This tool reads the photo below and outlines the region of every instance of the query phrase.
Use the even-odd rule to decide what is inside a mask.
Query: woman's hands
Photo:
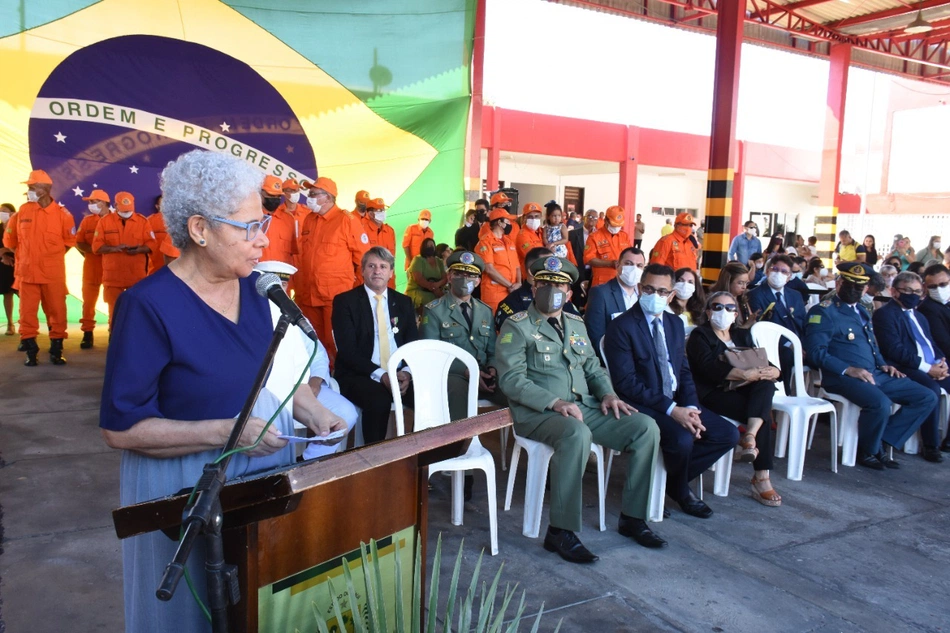
[[[275,425],[271,425],[264,433],[260,443],[254,448],[244,453],[250,457],[257,457],[269,455],[285,447],[288,440],[278,438],[280,434]],[[267,424],[266,420],[253,416],[248,419],[238,443],[238,447],[245,448],[253,445],[261,434]],[[230,432],[230,426],[225,430],[225,443]]]
[[[770,366],[763,368],[754,368],[742,371],[742,380],[753,382],[763,380],[768,380],[773,381],[778,379],[780,375],[779,369]]]

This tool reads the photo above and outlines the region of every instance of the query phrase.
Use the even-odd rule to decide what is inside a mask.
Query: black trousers
[[[771,415],[772,401],[775,391],[774,383],[767,381],[757,381],[734,391],[717,390],[709,393],[700,401],[702,405],[719,414],[745,424],[749,418],[760,418],[764,421],[755,437],[759,455],[753,463],[754,470],[771,470],[773,466]]]
[[[338,378],[341,394],[361,410],[361,425],[364,441],[367,445],[384,440],[386,436],[393,401],[392,392],[380,382],[376,382],[372,378],[359,376],[348,376],[343,378]],[[413,404],[413,390],[411,382],[406,393],[402,395],[403,404],[411,408]]]

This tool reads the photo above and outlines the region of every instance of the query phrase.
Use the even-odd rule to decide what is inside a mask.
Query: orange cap
[[[37,184],[43,184],[52,185],[52,181],[49,175],[44,170],[32,170],[26,182],[25,180],[22,184],[32,185]]]
[[[541,213],[543,208],[539,204],[531,202],[524,205],[522,210],[522,214],[525,215],[536,212]]]
[[[677,215],[674,223],[677,225],[696,225],[696,223],[691,215],[691,214],[683,212]]]
[[[134,196],[128,192],[118,192],[115,197],[115,207],[117,212],[125,212],[134,211]]]
[[[367,199],[365,204],[367,210],[385,210],[386,206],[382,198],[376,198],[374,199]]]
[[[272,196],[280,195],[282,192],[282,182],[279,177],[271,175],[265,176],[262,186],[262,189],[267,195]]]
[[[300,186],[311,189],[320,189],[326,192],[335,198],[337,197],[338,193],[336,184],[333,180],[323,177],[319,177],[315,182],[303,181]]]
[[[421,220],[425,219],[426,220],[430,220],[431,222],[431,212],[427,209],[423,209],[419,214],[418,219]]]
[[[291,178],[286,180],[282,184],[282,190],[294,192],[299,191],[300,187],[296,179]]]
[[[606,211],[605,215],[606,219],[610,224],[612,226],[623,226],[624,222],[624,209],[619,206],[611,206]]]
[[[500,219],[513,219],[516,217],[507,212],[504,208],[500,207],[493,209],[489,215],[489,222],[491,222]]]
[[[83,197],[82,200],[85,201],[102,201],[107,203],[111,202],[110,201],[109,195],[101,189],[94,189],[88,197]]]
[[[501,205],[512,200],[503,192],[499,192],[491,196],[490,201],[491,206]]]
[[[366,190],[361,190],[356,193],[355,202],[357,205],[361,204],[368,205],[371,200],[370,195]]]

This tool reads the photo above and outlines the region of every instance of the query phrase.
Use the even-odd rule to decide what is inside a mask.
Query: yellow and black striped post
[[[730,243],[730,223],[733,201],[734,170],[730,168],[710,168],[708,172],[705,217],[705,229],[701,275],[704,280],[714,281],[718,278],[719,272],[726,262]]]

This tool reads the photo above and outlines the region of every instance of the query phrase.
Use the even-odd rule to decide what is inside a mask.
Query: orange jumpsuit
[[[605,227],[596,230],[589,235],[584,254],[584,264],[590,264],[593,259],[619,260],[621,251],[632,246],[632,242],[626,233],[622,230],[616,234],[611,234]],[[590,282],[591,287],[605,283],[616,277],[616,269],[612,267],[597,267],[591,266],[592,277]]]
[[[67,339],[66,325],[66,296],[68,292],[66,285],[65,252],[76,244],[76,231],[74,217],[57,202],[53,201],[47,207],[41,207],[37,202],[27,202],[9,219],[3,239],[3,246],[15,251],[15,287],[19,290],[20,312],[19,324],[21,340],[35,338],[39,331],[38,310],[41,304],[46,315],[51,339]]]
[[[148,255],[148,275],[153,273],[165,265],[164,257],[161,251],[161,247],[167,237],[167,232],[163,216],[161,212],[156,212],[147,217],[150,229],[155,238],[155,246]]]
[[[404,264],[404,267],[407,271],[413,258],[420,254],[422,242],[426,239],[434,239],[434,234],[431,228],[422,229],[416,222],[407,228],[404,234],[402,245],[404,249],[409,247],[409,253]]]
[[[525,258],[527,253],[536,248],[544,246],[542,236],[543,226],[532,232],[529,228],[522,228],[514,240],[522,272],[522,278],[527,280],[527,270],[525,264]]]
[[[102,256],[93,252],[84,254],[83,270],[81,330],[85,332],[94,330],[96,323],[95,317],[96,307],[102,283]],[[81,221],[77,234],[77,242],[87,244],[91,248],[94,240],[95,232],[100,216],[93,214],[87,216]]]
[[[521,227],[515,220],[510,220],[511,226],[512,228],[510,233],[506,236],[514,243],[517,239],[520,233]],[[480,227],[478,236],[479,240],[491,235],[490,222],[484,222]]]
[[[125,252],[102,253],[104,298],[109,308],[109,322],[111,327],[116,302],[120,294],[145,277],[147,272],[148,254],[129,254]],[[132,216],[124,220],[116,213],[110,213],[101,218],[97,226],[92,247],[98,254],[103,246],[148,246],[152,251],[156,250],[155,239],[151,231],[148,220],[144,216],[133,212]]]
[[[361,238],[365,236],[362,225],[335,205],[323,215],[313,212],[308,215],[302,226],[298,245],[300,266],[296,277],[296,291],[295,300],[314,327],[320,340],[326,347],[331,364],[335,358],[336,351],[332,334],[332,303],[335,296],[361,284],[361,259],[368,247],[368,236],[365,243]]]
[[[689,238],[690,233],[681,234],[678,227],[673,232],[659,239],[650,254],[650,263],[658,263],[666,265],[676,270],[683,267],[695,270],[697,266],[697,249]]]
[[[271,214],[272,218],[267,233],[269,244],[265,246],[261,261],[280,261],[294,266],[294,256],[297,252],[297,221],[293,213],[287,210],[283,203]]]
[[[476,252],[484,261],[486,265],[491,264],[495,270],[511,283],[515,282],[520,264],[516,248],[509,236],[503,236],[500,240],[492,233],[488,237],[481,239],[476,247]],[[489,306],[493,315],[498,305],[509,293],[508,288],[492,279],[487,273],[483,273],[481,288],[481,301]]]
[[[380,225],[367,216],[362,219],[362,224],[364,231],[369,241],[369,246],[381,246],[387,249],[395,258],[395,234],[393,228],[389,225],[384,223]],[[395,291],[395,274],[390,280],[388,286]]]

